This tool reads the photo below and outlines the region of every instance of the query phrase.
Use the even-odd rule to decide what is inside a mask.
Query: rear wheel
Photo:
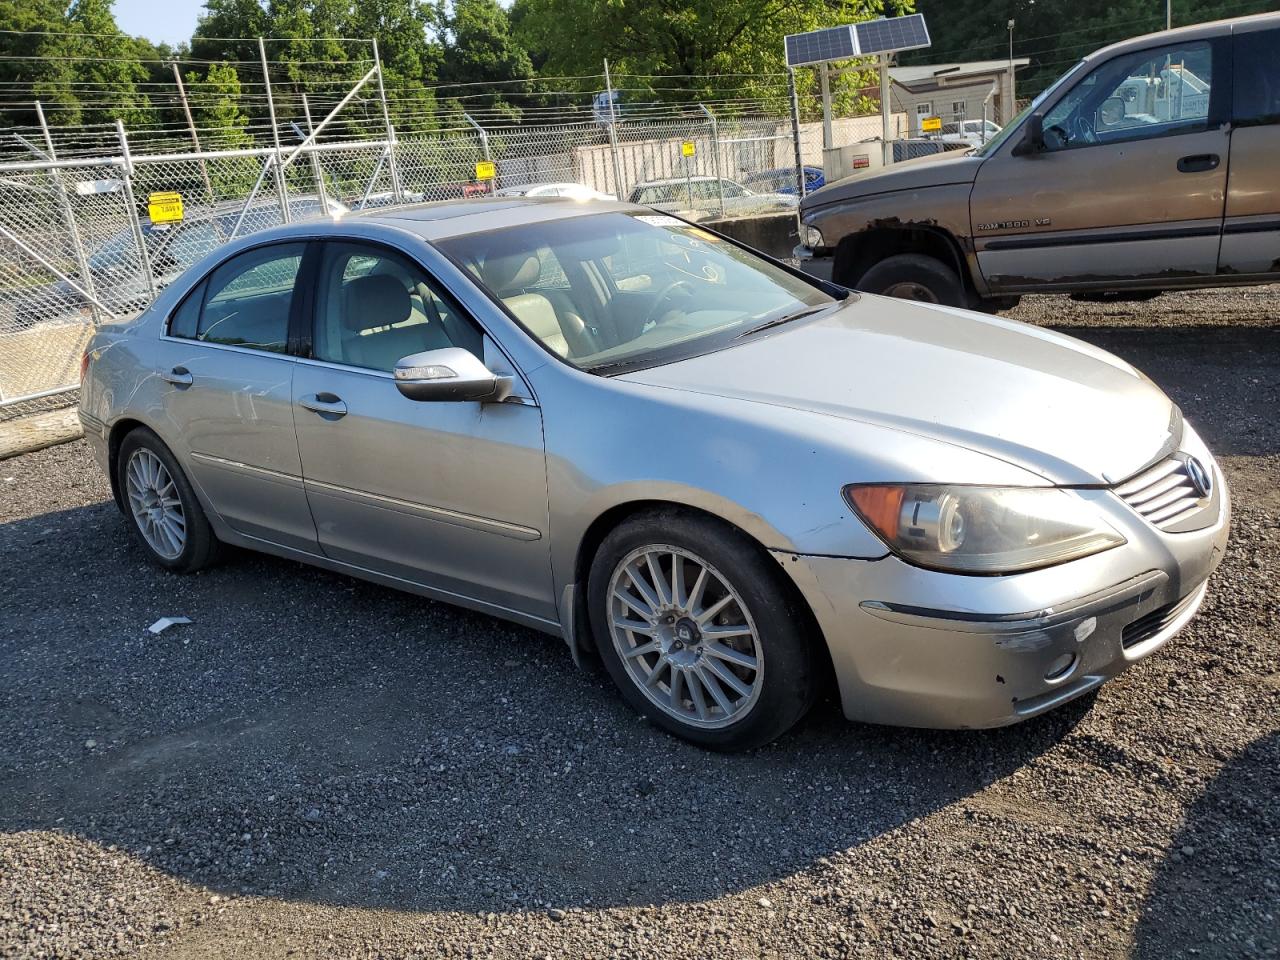
[[[127,435],[121,443],[117,460],[117,482],[128,520],[136,537],[156,563],[176,572],[194,572],[207,566],[214,560],[218,543],[191,486],[173,455],[155,433],[145,428],[138,428]]]
[[[967,307],[969,299],[963,283],[955,270],[936,258],[920,254],[899,254],[884,259],[870,268],[855,285],[858,290],[874,294],[956,307]]]
[[[794,725],[812,704],[816,689],[813,660],[803,629],[808,622],[768,554],[741,533],[706,517],[673,510],[648,513],[629,520],[606,537],[593,562],[588,585],[592,626],[603,663],[628,703],[659,726],[687,740],[712,749],[741,750],[767,743]]]

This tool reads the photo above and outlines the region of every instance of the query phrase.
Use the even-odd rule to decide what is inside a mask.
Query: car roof
[[[577,200],[565,197],[542,197],[510,196],[506,197],[455,199],[369,211],[361,211],[333,220],[335,224],[352,221],[380,221],[413,232],[431,241],[523,225],[565,219],[606,212],[648,212],[649,208],[627,203],[605,200]]]
[[[1121,41],[1102,48],[1086,56],[1084,60],[1089,62],[1118,53],[1144,49],[1156,43],[1196,40],[1227,35],[1242,26],[1272,23],[1280,26],[1280,13],[1270,12],[1197,24],[1151,33]]]

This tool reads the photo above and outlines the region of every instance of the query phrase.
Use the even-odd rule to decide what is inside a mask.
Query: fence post
[[[139,221],[139,214],[132,185],[133,166],[123,121],[117,117],[116,127],[122,154],[123,187],[129,220],[138,250],[140,265],[143,271],[149,293],[152,299],[156,296],[157,290],[148,251]]]
[[[395,153],[397,143],[395,130],[391,120],[385,90],[383,72],[376,37],[372,41],[372,48],[377,72],[379,96],[382,108],[388,142],[389,167],[392,183],[393,197],[397,203],[403,203],[403,191],[398,164]]]
[[[177,62],[172,60],[170,63],[181,100],[194,148],[197,153],[201,153],[201,147],[197,131]],[[215,200],[205,158],[200,158],[199,164],[209,203],[212,205]]]
[[[56,167],[50,169],[67,225],[82,283],[90,298],[89,304],[94,325],[101,323],[101,315],[91,272],[71,203],[60,173]],[[56,161],[56,151],[49,127],[40,101],[35,101],[35,108],[42,131],[46,147],[47,157],[50,161]]]
[[[329,216],[329,207],[326,187],[325,186],[323,172],[318,153],[312,148],[309,152],[314,176],[317,186],[317,190],[323,216]],[[312,134],[313,130],[312,120],[307,96],[304,92],[301,96],[308,136]]]
[[[487,161],[491,160],[490,148],[487,133],[470,115],[464,112],[464,118],[477,132],[480,138],[483,157]]]
[[[604,74],[606,86],[606,95],[608,100],[610,121],[608,127],[613,168],[615,180],[615,195],[619,201],[623,200],[624,189],[621,176],[616,131],[617,116],[608,60],[604,59]]]
[[[261,62],[264,75],[264,87],[267,100],[272,135],[276,158],[273,172],[281,211],[282,222],[287,225],[291,220],[284,177],[283,159],[269,73],[264,40],[259,36],[258,41]]]
[[[718,123],[713,113],[703,104],[699,102],[699,107],[707,118],[710,125],[713,166],[713,173],[716,180],[719,210],[722,219],[725,215],[723,188],[723,180],[721,172],[721,161],[718,134]]]

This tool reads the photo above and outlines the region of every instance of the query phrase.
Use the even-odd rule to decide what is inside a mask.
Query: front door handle
[[[328,419],[336,419],[346,415],[348,411],[347,404],[335,395],[327,392],[307,396],[302,398],[298,401],[299,405]]]
[[[193,383],[193,375],[184,367],[178,366],[167,372],[163,372],[159,374],[160,378],[166,382],[176,386],[182,387],[189,386]]]
[[[1180,158],[1177,163],[1178,172],[1188,173],[1195,172],[1204,172],[1216,169],[1220,162],[1220,157],[1216,154],[1201,154],[1199,155],[1191,155]]]

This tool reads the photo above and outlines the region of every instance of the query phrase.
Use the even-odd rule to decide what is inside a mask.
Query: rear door
[[[241,253],[221,265],[180,304],[159,344],[157,375],[166,385],[162,403],[170,437],[178,443],[190,474],[228,524],[242,534],[316,553],[315,530],[302,485],[301,466],[293,421],[292,382],[296,360],[287,353],[291,312],[300,305],[295,295],[306,243],[274,243]]]
[[[1086,72],[1044,111],[1045,152],[1014,157],[1010,141],[981,166],[971,197],[971,212],[978,263],[991,289],[1002,291],[1066,288],[1121,289],[1127,286],[1147,287],[1213,275],[1217,268],[1229,155],[1229,78],[1223,78],[1228,52],[1225,39],[1181,42],[1117,55]]]
[[[1233,130],[1231,134],[1231,160],[1227,186],[1226,213],[1218,271],[1235,277],[1253,275],[1269,280],[1280,276],[1280,27],[1265,23],[1237,25],[1233,34]]]

